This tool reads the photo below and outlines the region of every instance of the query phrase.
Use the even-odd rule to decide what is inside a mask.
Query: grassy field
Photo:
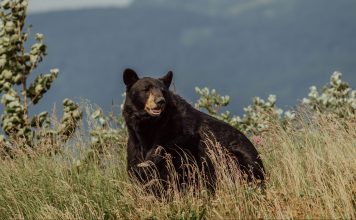
[[[88,141],[79,133],[65,148],[62,154],[51,156],[41,153],[27,152],[31,157],[19,154],[17,158],[0,160],[0,219],[7,219],[173,219],[207,219],[276,218],[280,219],[297,218],[331,218],[356,219],[356,121],[343,121],[330,117],[317,117],[313,120],[299,119],[297,129],[285,131],[276,123],[271,125],[270,130],[260,137],[254,139],[257,147],[262,156],[267,172],[266,188],[263,192],[245,184],[239,184],[239,176],[224,155],[214,155],[218,172],[218,181],[216,193],[212,196],[203,188],[191,188],[182,194],[172,189],[164,199],[158,199],[145,193],[140,186],[130,182],[126,173],[125,148],[125,135],[120,143],[107,145],[100,157],[97,155],[88,160]]]

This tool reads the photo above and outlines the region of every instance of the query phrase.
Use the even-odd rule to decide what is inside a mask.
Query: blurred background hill
[[[45,73],[51,68],[60,68],[60,74],[54,85],[37,108],[42,109],[62,100],[66,97],[75,98],[82,97],[100,105],[106,110],[110,110],[111,103],[120,104],[125,87],[122,82],[122,72],[124,68],[132,67],[142,75],[161,76],[171,69],[175,74],[174,82],[177,92],[191,102],[196,102],[195,86],[214,88],[222,94],[228,94],[232,99],[230,110],[236,113],[241,113],[243,108],[249,104],[253,95],[266,98],[269,93],[277,94],[277,104],[282,107],[294,106],[298,100],[307,95],[311,85],[323,86],[328,80],[334,70],[342,71],[344,79],[350,83],[352,87],[356,88],[356,1],[351,0],[202,0],[137,0],[125,7],[100,8],[54,11],[29,14],[27,22],[33,25],[32,33],[40,32],[44,34],[49,53],[38,70]]]

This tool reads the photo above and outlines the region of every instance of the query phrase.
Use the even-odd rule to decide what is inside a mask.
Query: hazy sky
[[[30,0],[29,3],[29,12],[32,13],[38,12],[49,11],[65,9],[88,8],[95,7],[109,7],[107,6],[123,7],[129,5],[132,0]]]

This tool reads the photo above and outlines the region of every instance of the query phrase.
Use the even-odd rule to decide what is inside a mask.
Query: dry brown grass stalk
[[[278,122],[271,122],[269,131],[261,135],[255,144],[259,151],[265,165],[267,178],[264,190],[242,181],[240,173],[230,157],[213,138],[206,140],[212,162],[216,170],[217,181],[215,193],[210,193],[206,188],[204,172],[196,166],[189,165],[186,170],[189,177],[183,191],[176,181],[177,177],[172,166],[168,191],[158,187],[164,195],[161,199],[154,196],[139,184],[130,181],[127,175],[124,146],[113,148],[114,144],[110,142],[104,153],[100,155],[100,162],[84,159],[88,151],[89,141],[82,138],[84,134],[79,134],[65,149],[73,149],[58,155],[39,154],[35,157],[19,156],[14,159],[0,160],[0,217],[5,218],[18,218],[105,219],[215,219],[275,218],[279,219],[298,218],[334,218],[352,219],[356,218],[356,127],[355,120],[346,121],[332,116],[315,115],[308,117],[301,115],[298,119],[298,127],[286,131]],[[80,148],[75,155],[68,153]]]

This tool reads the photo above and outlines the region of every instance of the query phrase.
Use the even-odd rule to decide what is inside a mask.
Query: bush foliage
[[[342,74],[339,72],[334,72],[331,77],[329,84],[324,86],[319,92],[315,86],[310,87],[310,91],[307,98],[303,98],[303,104],[309,106],[313,110],[325,114],[335,114],[342,118],[350,118],[355,116],[356,106],[356,90],[352,90],[347,82],[341,80]]]
[[[47,112],[42,112],[34,116],[30,116],[29,111],[29,107],[38,103],[46,92],[48,91],[59,73],[58,69],[52,69],[46,74],[40,74],[36,76],[33,82],[29,82],[30,75],[42,61],[46,54],[47,47],[44,43],[44,38],[43,34],[37,33],[35,37],[36,41],[27,52],[25,45],[30,35],[30,28],[24,30],[25,26],[26,12],[28,4],[28,0],[3,0],[0,7],[0,94],[2,93],[1,103],[4,105],[4,111],[1,117],[1,126],[7,138],[3,135],[0,136],[0,146],[11,150],[11,143],[20,142],[25,146],[34,147],[36,139],[47,138],[53,139],[55,135],[61,140],[66,141],[73,133],[82,114],[79,108],[79,105],[68,99],[63,100],[63,115],[58,128],[51,127],[51,121]]]
[[[219,112],[222,107],[226,107],[229,103],[229,96],[221,96],[214,89],[210,91],[208,88],[196,88],[196,91],[200,97],[196,105],[197,108],[205,110],[211,115],[225,121],[240,130],[249,134],[253,134],[258,135],[268,130],[269,121],[273,118],[279,119],[280,123],[286,125],[291,123],[296,116],[294,110],[290,110],[284,111],[275,104],[277,100],[275,95],[269,95],[267,102],[259,97],[253,97],[252,104],[245,108],[244,109],[244,113],[242,117],[233,115],[228,111],[221,113]],[[311,114],[316,113],[329,114],[336,115],[341,118],[355,118],[356,110],[356,91],[351,88],[348,83],[341,79],[342,74],[339,72],[335,72],[331,75],[330,82],[319,91],[315,86],[310,87],[310,93],[308,94],[308,98],[303,98],[301,105],[301,107],[309,110]]]

